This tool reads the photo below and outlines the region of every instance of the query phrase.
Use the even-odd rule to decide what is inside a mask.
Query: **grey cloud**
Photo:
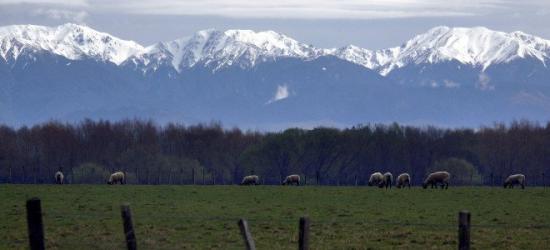
[[[58,9],[38,8],[31,11],[31,15],[38,16],[42,16],[56,20],[76,22],[77,23],[83,23],[85,20],[89,15],[86,11],[80,10],[75,11],[75,10]]]
[[[111,12],[131,14],[154,15],[204,15],[221,16],[235,18],[285,18],[308,19],[375,19],[427,17],[465,16],[483,15],[494,12],[509,11],[518,7],[517,3],[507,0],[447,0],[443,3],[438,0],[346,0],[339,1],[325,0],[290,0],[268,1],[220,0],[197,1],[181,0],[122,0],[118,1],[96,0],[63,1],[57,0],[27,0],[23,1],[9,0],[0,0],[0,5],[11,4],[32,4],[65,6],[85,12]],[[538,10],[549,7],[550,3],[537,0],[522,1],[522,9],[530,6]]]

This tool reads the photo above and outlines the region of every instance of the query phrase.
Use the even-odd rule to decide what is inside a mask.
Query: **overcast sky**
[[[416,34],[424,32],[432,27],[441,25],[466,27],[481,26],[503,31],[512,31],[519,30],[545,38],[550,40],[550,0],[352,0],[278,0],[274,1],[214,0],[191,1],[181,0],[74,0],[70,1],[50,0],[0,0],[0,25],[23,24],[56,25],[68,22],[84,24],[101,31],[107,32],[124,39],[134,40],[144,45],[188,36],[199,30],[213,28],[222,30],[236,29],[271,30],[283,33],[300,41],[320,47],[339,47],[351,44],[371,49],[385,48],[399,45]]]

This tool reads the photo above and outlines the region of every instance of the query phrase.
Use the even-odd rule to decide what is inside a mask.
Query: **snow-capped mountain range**
[[[545,65],[550,57],[550,41],[518,31],[510,33],[495,31],[483,27],[463,28],[436,27],[423,34],[416,36],[399,47],[372,51],[352,45],[341,48],[323,49],[299,42],[285,35],[273,31],[229,30],[225,31],[211,30],[198,31],[194,35],[145,47],[133,41],[127,41],[105,33],[99,32],[85,26],[73,24],[67,24],[55,27],[29,25],[15,25],[0,27],[0,56],[7,61],[16,60],[23,50],[46,51],[74,60],[86,57],[112,62],[117,65],[128,63],[145,66],[167,63],[177,70],[192,67],[196,64],[212,65],[217,69],[235,64],[245,67],[253,67],[257,62],[282,58],[297,58],[305,60],[312,60],[322,56],[333,56],[377,71],[384,76],[394,69],[403,67],[409,64],[435,63],[455,60],[461,63],[486,68],[493,64],[506,63],[516,59],[533,58]]]
[[[351,45],[340,48],[318,48],[273,31],[229,30],[201,30],[190,36],[146,46],[80,25],[66,24],[55,27],[16,25],[0,27],[0,123],[27,124],[49,119],[76,120],[86,117],[123,118],[127,115],[157,118],[161,120],[207,121],[213,119],[250,127],[279,126],[274,124],[348,124],[377,121],[398,121],[408,123],[432,123],[444,125],[471,125],[522,118],[543,120],[550,116],[550,68],[550,41],[518,31],[507,33],[481,27],[465,28],[436,27],[405,42],[399,47],[377,50],[370,50]],[[34,113],[33,105],[43,106],[44,102],[49,112]],[[428,93],[441,87],[455,92]],[[502,109],[514,111],[509,116],[502,115]],[[408,114],[416,106],[420,115]],[[487,101],[481,111],[471,111]],[[212,111],[222,107],[221,114]],[[304,116],[301,112],[310,112],[311,116]],[[443,113],[459,117],[452,119]],[[328,99],[333,106],[326,107]]]

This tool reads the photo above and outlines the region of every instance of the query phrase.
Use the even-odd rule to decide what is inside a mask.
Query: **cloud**
[[[5,5],[26,4],[30,4],[51,5],[65,6],[82,7],[86,7],[90,6],[87,4],[91,1],[85,0],[68,0],[70,1],[64,0],[0,0],[0,5]]]
[[[460,83],[455,82],[451,80],[446,79],[442,81],[444,82],[443,83],[445,87],[450,88],[456,88],[460,87]]]
[[[277,90],[273,98],[266,103],[267,104],[268,104],[285,99],[289,97],[289,94],[288,87],[286,84],[281,86],[282,85],[277,86]]]
[[[473,14],[468,7],[474,7],[470,4],[460,3],[460,8],[450,8],[442,6],[438,1],[428,0],[389,0],[385,1],[375,0],[346,0],[342,1],[320,0],[290,0],[268,1],[251,1],[235,0],[223,1],[219,0],[201,1],[179,1],[165,0],[157,1],[135,0],[133,1],[119,1],[108,7],[136,14],[175,15],[213,15],[240,18],[288,18],[311,19],[370,19],[391,18],[445,16],[468,16]],[[453,2],[460,2],[455,0],[449,0]]]
[[[540,9],[535,12],[536,15],[541,16],[545,16],[549,14],[550,14],[550,8],[548,9]]]
[[[490,78],[487,74],[483,73],[480,73],[478,76],[478,81],[476,85],[476,87],[482,90],[494,90],[495,88],[495,86],[490,84]]]
[[[296,0],[261,1],[239,0],[206,0],[202,1],[190,0],[90,0],[65,1],[59,0],[0,0],[0,5],[13,4],[25,4],[65,6],[75,10],[89,12],[103,12],[150,15],[183,15],[190,16],[207,15],[237,18],[285,18],[308,19],[381,19],[423,17],[469,16],[484,15],[497,12],[508,12],[512,13],[518,9],[530,9],[538,11],[550,8],[550,1],[532,0],[521,1],[521,5],[514,1],[508,0],[447,0],[443,2],[439,0]]]
[[[32,11],[30,15],[37,16],[44,16],[51,19],[58,20],[66,21],[70,21],[78,23],[82,23],[89,15],[86,11],[80,10],[79,11],[59,9],[49,9],[39,8]]]

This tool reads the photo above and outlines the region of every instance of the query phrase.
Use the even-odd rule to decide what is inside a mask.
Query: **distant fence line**
[[[239,184],[242,177],[226,179],[222,177],[215,171],[210,171],[204,168],[198,169],[193,168],[186,171],[182,169],[178,171],[138,171],[138,169],[130,169],[126,171],[127,184],[152,185],[232,185]],[[346,179],[324,178],[320,174],[309,175],[300,174],[302,177],[301,185],[338,186],[366,186],[369,179],[356,175]],[[65,184],[103,184],[107,182],[110,174],[116,171],[116,169],[103,169],[102,173],[95,173],[84,175],[70,171],[65,174]],[[451,177],[451,185],[462,186],[501,186],[508,175],[496,174],[492,174],[485,175],[478,175],[479,179],[475,180],[473,176],[459,179]],[[35,184],[51,184],[55,183],[52,172],[51,178],[36,177],[31,175],[23,178],[11,178],[11,176],[0,178],[0,183]],[[537,175],[526,175],[526,186],[541,186],[545,187],[549,184],[544,172]],[[264,176],[260,175],[260,184],[269,185],[280,185],[285,176],[280,175],[274,176]],[[412,185],[417,186],[422,184],[422,179],[412,173]]]
[[[393,222],[368,223],[367,225],[380,225],[389,226],[393,225],[406,226],[424,226],[441,228],[442,227],[450,227],[457,228],[457,241],[458,249],[470,250],[471,232],[471,227],[489,227],[505,229],[507,225],[477,225],[471,223],[471,214],[467,211],[460,211],[458,214],[458,228],[456,224],[452,225],[448,224],[405,223]],[[41,200],[37,198],[33,198],[26,201],[28,236],[30,250],[41,250],[45,249],[43,216]],[[123,203],[120,208],[124,234],[127,248],[129,250],[133,250],[137,249],[137,240],[138,236],[134,231],[133,214],[128,203]],[[243,218],[226,218],[227,221],[237,222],[243,241],[243,248],[250,250],[256,250],[253,234],[249,228],[254,226],[257,220],[247,220]],[[309,237],[312,223],[319,224],[327,220],[315,220],[311,221],[307,215],[299,219],[298,228],[298,249],[309,250],[310,241]],[[528,229],[550,229],[550,225],[531,225]],[[345,218],[339,218],[334,221],[345,223]],[[289,219],[282,222],[296,223],[295,219]],[[514,225],[509,228],[518,229],[518,225]],[[166,216],[172,219],[182,217]],[[212,220],[223,220],[217,217]],[[356,219],[351,222],[357,222]],[[46,214],[47,216],[53,214]]]

